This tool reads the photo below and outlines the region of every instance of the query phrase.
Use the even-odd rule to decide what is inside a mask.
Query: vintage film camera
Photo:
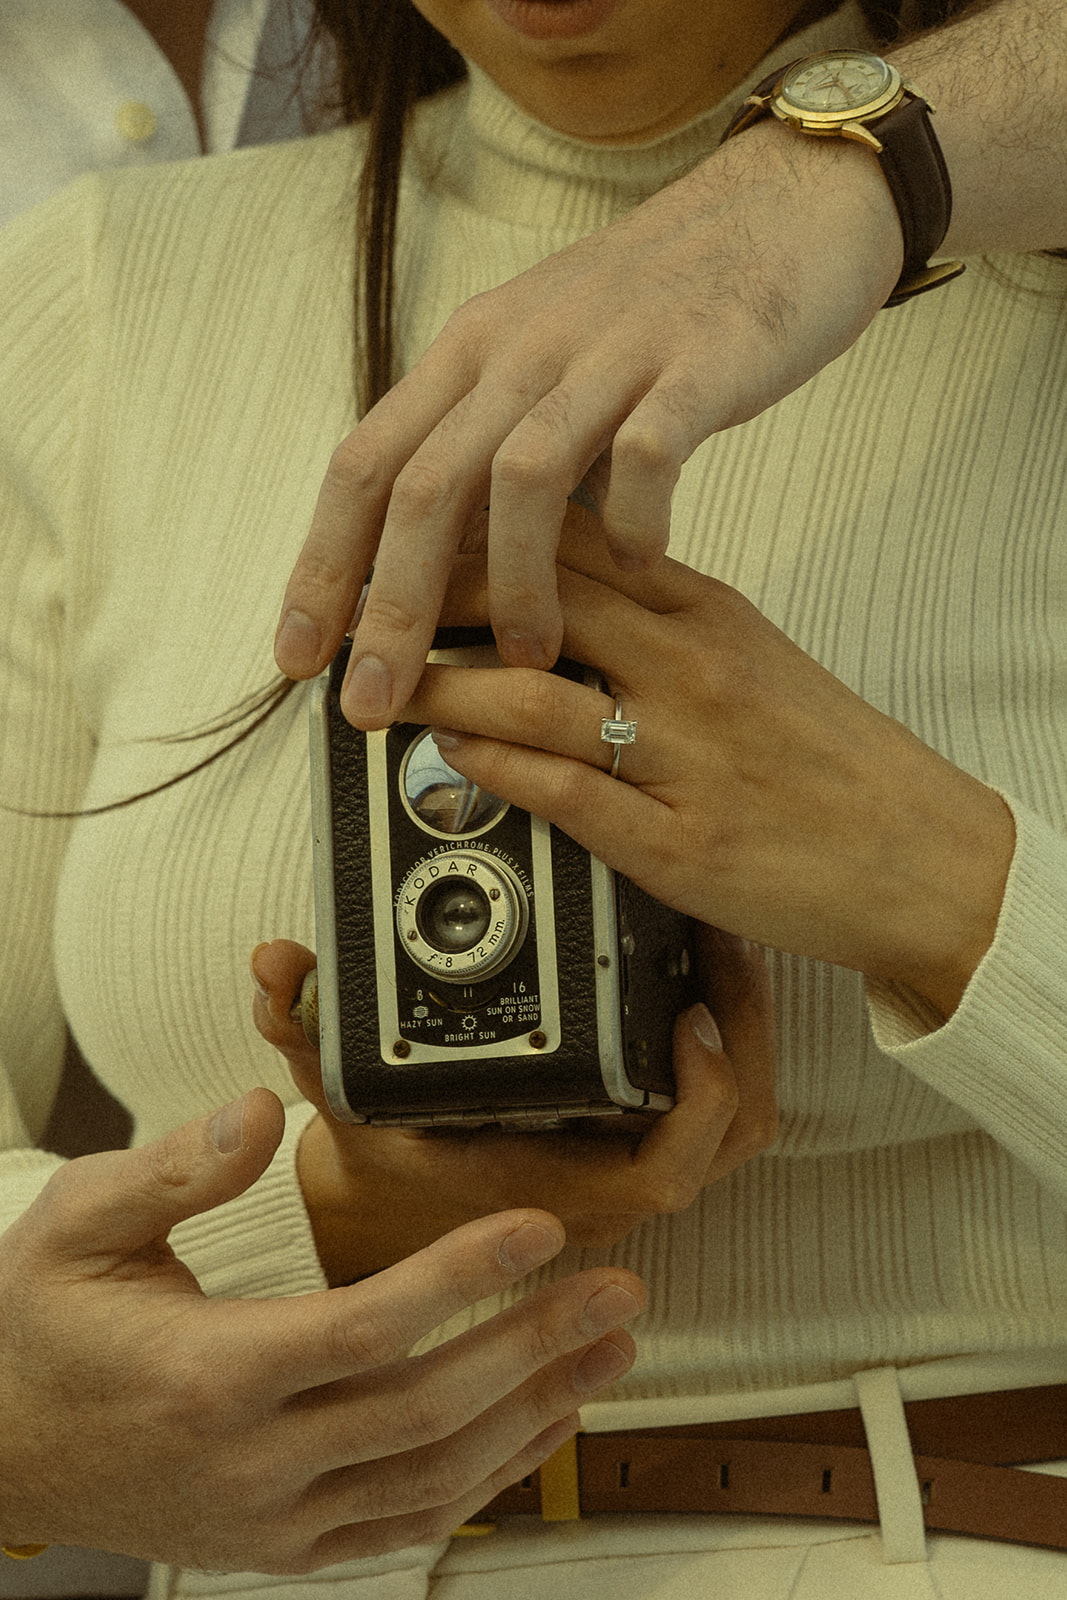
[[[318,1029],[324,1086],[333,1113],[343,1121],[388,1125],[445,1126],[497,1122],[540,1129],[583,1115],[666,1109],[672,1104],[671,1037],[674,1018],[690,1000],[688,922],[589,855],[560,830],[474,786],[447,766],[425,727],[402,723],[369,735],[351,728],[340,711],[339,694],[350,649],[346,645],[314,689],[310,718],[317,947]],[[462,665],[500,664],[487,629],[439,631],[430,660]],[[586,669],[564,662],[557,670],[599,683]],[[305,994],[304,1019],[314,1000]]]

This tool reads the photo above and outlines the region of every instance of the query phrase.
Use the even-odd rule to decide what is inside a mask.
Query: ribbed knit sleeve
[[[191,1268],[205,1294],[257,1298],[318,1292],[326,1287],[296,1172],[296,1154],[301,1135],[314,1114],[312,1105],[302,1101],[287,1108],[285,1136],[268,1172],[245,1194],[207,1214],[190,1218],[173,1229],[169,1241],[182,1260]]]
[[[876,1044],[901,1065],[962,1108],[1049,1187],[1067,1196],[1067,941],[1063,938],[1067,897],[1067,838],[1027,808],[1015,802],[1016,849],[994,941],[951,1020],[942,1026],[916,998],[885,985],[869,984],[869,997]]]
[[[57,880],[70,832],[65,820],[26,818],[14,808],[61,812],[79,805],[94,747],[68,675],[63,592],[65,557],[57,526],[72,483],[82,409],[89,337],[84,298],[84,274],[90,246],[88,211],[49,204],[0,232],[0,292],[5,336],[0,341],[0,890],[0,970],[3,988],[0,1057],[0,1226],[6,1226],[34,1195],[56,1165],[56,1159],[27,1148],[43,1130],[61,1071],[66,1033],[53,971],[52,928]]]

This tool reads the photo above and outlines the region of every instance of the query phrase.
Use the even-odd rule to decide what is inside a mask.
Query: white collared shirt
[[[246,144],[295,137],[326,120],[314,111],[328,65],[321,50],[300,78],[298,65],[308,29],[310,4],[301,0],[217,0],[209,29],[202,84],[203,146],[191,103],[176,73],[147,30],[120,0],[0,0],[0,222],[32,205],[85,171],[182,159]]]

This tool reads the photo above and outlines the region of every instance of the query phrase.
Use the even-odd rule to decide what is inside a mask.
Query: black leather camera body
[[[598,861],[558,829],[476,787],[448,767],[425,727],[404,723],[367,735],[349,726],[338,703],[348,654],[347,645],[315,687],[310,711],[319,1037],[324,1085],[333,1112],[340,1120],[389,1125],[442,1126],[499,1122],[538,1129],[578,1116],[666,1108],[672,1104],[671,1039],[674,1018],[690,999],[688,922]],[[459,666],[499,662],[484,630],[441,630],[431,659]],[[587,679],[586,669],[564,662],[558,670]]]

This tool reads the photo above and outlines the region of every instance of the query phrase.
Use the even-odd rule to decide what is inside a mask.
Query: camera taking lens
[[[401,885],[396,904],[396,924],[406,955],[426,972],[452,983],[467,984],[490,975],[511,960],[524,941],[529,919],[528,896],[512,869],[500,859],[478,850],[445,850],[414,867]]]
[[[459,953],[469,951],[483,940],[490,926],[492,911],[486,892],[476,885],[456,885],[446,881],[436,884],[421,897],[416,914],[418,930],[427,944],[443,952]]]

